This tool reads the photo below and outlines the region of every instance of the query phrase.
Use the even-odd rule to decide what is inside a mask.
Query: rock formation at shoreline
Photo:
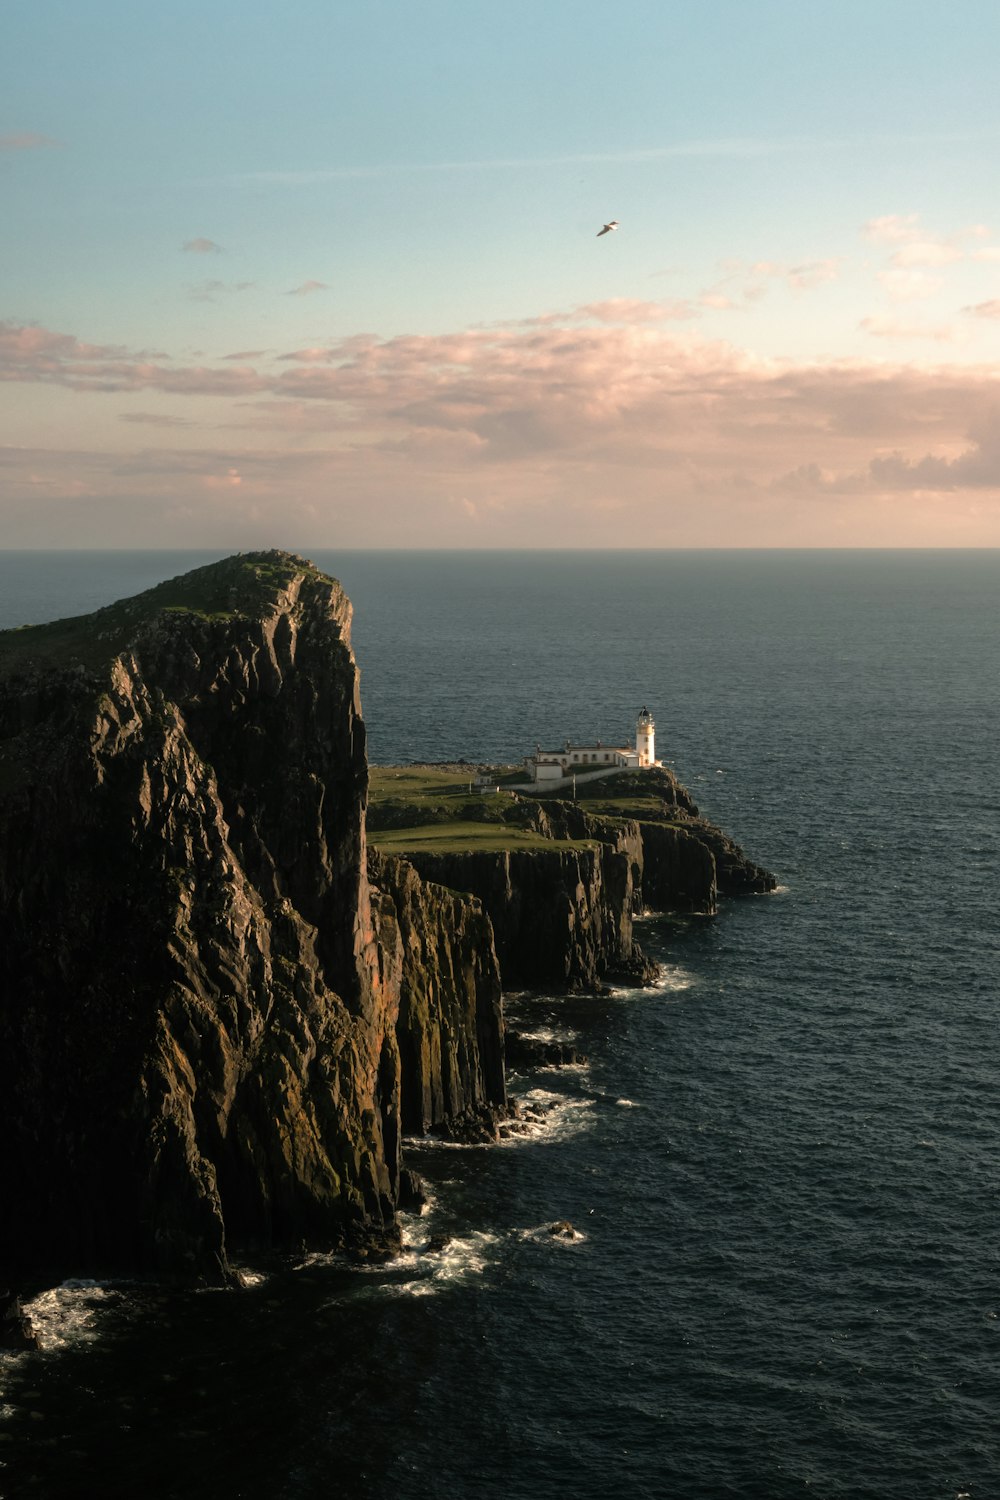
[[[0,634],[0,1267],[15,1277],[43,1270],[145,1269],[225,1279],[232,1248],[353,1247],[357,1254],[384,1253],[398,1243],[395,1210],[415,1189],[401,1161],[404,1132],[488,1140],[506,1112],[501,982],[589,987],[615,975],[641,980],[650,973],[631,931],[638,902],[714,911],[715,891],[763,878],[720,834],[610,818],[555,804],[530,814],[547,847],[492,855],[397,858],[366,849],[367,765],[347,600],[340,586],[300,559],[274,552],[229,558],[86,617]]]
[[[479,901],[421,879],[409,862],[370,851],[369,868],[379,899],[376,922],[383,948],[389,957],[388,984],[397,1001],[396,1030],[403,1082],[401,1117],[403,1131],[417,1136],[433,1131],[464,1140],[493,1139],[496,1119],[507,1107],[500,972],[490,923]]]

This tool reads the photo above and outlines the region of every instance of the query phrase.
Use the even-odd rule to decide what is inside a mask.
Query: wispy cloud
[[[49,137],[39,133],[27,131],[23,131],[0,135],[0,151],[20,151],[41,149],[57,147],[60,143]]]
[[[208,279],[199,283],[189,285],[186,290],[186,294],[191,300],[209,302],[213,302],[228,294],[244,292],[254,287],[255,283],[250,281],[229,283],[216,279]]]
[[[223,247],[211,239],[203,237],[198,237],[183,243],[182,251],[197,254],[216,254],[223,253]]]
[[[997,132],[961,132],[897,134],[863,137],[734,137],[681,141],[648,147],[629,147],[608,151],[591,151],[554,155],[452,159],[430,162],[393,162],[302,168],[260,170],[231,176],[228,180],[239,184],[284,187],[309,187],[328,182],[407,175],[541,169],[587,166],[640,164],[689,158],[746,158],[819,151],[855,150],[859,147],[946,144],[957,144],[993,138]]]
[[[720,280],[702,291],[698,299],[699,305],[711,310],[731,310],[750,305],[763,299],[774,285],[782,285],[794,294],[809,291],[840,278],[844,257],[833,256],[792,263],[769,261],[745,262],[735,258],[721,262],[720,269],[725,273]]]
[[[170,414],[143,412],[119,413],[119,420],[126,423],[164,428],[175,428],[188,427],[194,425],[192,419]]]
[[[327,284],[317,280],[308,280],[299,286],[289,290],[287,295],[300,296],[309,295],[330,289]]]
[[[896,319],[876,316],[862,318],[858,326],[861,330],[872,336],[892,340],[921,340],[939,342],[953,341],[956,337],[956,330],[950,325],[925,325],[902,322]]]
[[[655,163],[672,159],[725,157],[742,158],[801,151],[817,144],[803,138],[770,139],[749,137],[682,142],[662,146],[548,156],[456,159],[433,162],[402,162],[306,169],[266,170],[238,175],[233,181],[274,186],[307,187],[328,182],[412,174],[518,170],[537,168],[570,168],[578,166]]]
[[[962,311],[980,318],[991,319],[1000,319],[1000,299],[993,299],[976,304],[965,306]]]

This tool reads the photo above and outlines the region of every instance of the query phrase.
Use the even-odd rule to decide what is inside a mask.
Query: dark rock
[[[501,982],[490,921],[477,900],[422,879],[408,861],[369,852],[369,875],[378,890],[372,904],[384,986],[395,995],[397,1049],[401,1074],[402,1129],[411,1134],[441,1133],[455,1139],[495,1139],[495,1121],[506,1109]]]
[[[427,1203],[427,1196],[423,1179],[410,1168],[403,1167],[400,1173],[398,1199],[398,1207],[404,1212],[421,1214]]]
[[[6,1291],[0,1291],[0,1348],[18,1350],[36,1350],[41,1347],[40,1342],[30,1318],[23,1310],[19,1295]]]
[[[555,1222],[550,1225],[548,1231],[551,1236],[571,1240],[575,1238],[577,1233],[573,1225],[568,1220],[561,1220]]]
[[[522,1035],[509,1029],[506,1033],[506,1055],[508,1063],[515,1067],[553,1067],[578,1065],[587,1061],[586,1056],[579,1053],[572,1043],[555,1040],[551,1041]]]
[[[423,1253],[428,1254],[438,1254],[443,1252],[449,1245],[452,1242],[453,1236],[446,1234],[436,1234],[431,1237],[423,1248]]]

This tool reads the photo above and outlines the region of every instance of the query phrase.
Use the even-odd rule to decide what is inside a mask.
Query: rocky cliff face
[[[506,1103],[500,972],[490,922],[479,901],[421,880],[409,862],[369,852],[369,869],[377,888],[376,924],[385,954],[390,987],[398,997],[396,1032],[402,1076],[402,1123],[404,1131],[418,1136],[432,1131],[464,1140],[492,1139]]]
[[[228,1244],[328,1243],[391,1227],[399,1173],[400,1071],[395,1029],[400,994],[373,925],[367,877],[364,821],[366,762],[347,599],[334,582],[281,553],[215,565],[81,621],[9,633],[0,644],[0,990],[1,1259],[9,1265],[128,1265],[222,1274]]]
[[[533,986],[573,990],[590,990],[615,977],[641,983],[653,974],[632,934],[632,919],[640,901],[641,847],[636,824],[621,824],[605,842],[585,847],[460,853],[416,853],[408,857],[423,878],[474,894],[492,921],[503,984],[510,988]]]
[[[664,805],[684,818],[680,823],[602,816],[570,802],[545,802],[532,813],[531,827],[553,841],[553,847],[522,851],[447,853],[414,852],[407,857],[424,878],[476,895],[491,919],[504,984],[509,988],[536,987],[591,991],[611,981],[643,983],[655,977],[656,967],[646,959],[633,933],[633,917],[643,910],[714,915],[719,896],[763,892],[774,889],[774,877],[748,859],[724,833],[698,816],[696,807],[668,773],[663,773],[664,790],[678,794]],[[566,840],[589,843],[590,847],[566,847]]]

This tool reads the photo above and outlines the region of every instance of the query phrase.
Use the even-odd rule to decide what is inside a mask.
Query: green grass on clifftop
[[[454,854],[477,852],[513,852],[521,850],[563,850],[595,847],[591,841],[552,840],[530,830],[508,825],[455,821],[370,832],[368,838],[371,845],[386,854],[431,853]]]
[[[368,842],[385,853],[428,852],[454,853],[475,850],[493,852],[506,850],[589,846],[546,838],[533,827],[534,805],[503,786],[523,773],[508,767],[489,770],[489,789],[476,789],[479,768],[460,765],[426,765],[405,767],[372,767],[369,776]]]
[[[190,614],[204,619],[217,620],[257,616],[268,610],[297,573],[331,585],[334,581],[308,562],[289,553],[270,551],[238,555],[170,579],[139,595],[112,604],[91,614],[0,632],[0,675],[30,666],[48,667],[99,666],[125,648],[143,623],[161,614]]]

